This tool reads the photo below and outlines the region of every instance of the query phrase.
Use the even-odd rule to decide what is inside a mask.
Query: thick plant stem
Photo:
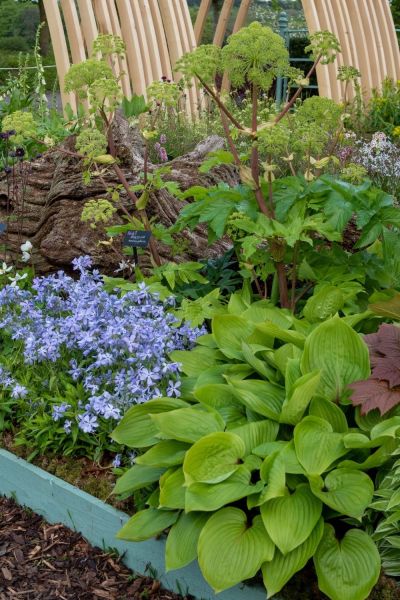
[[[277,262],[275,266],[276,266],[276,270],[278,277],[280,302],[281,308],[290,308],[287,280],[286,275],[285,268],[285,264],[282,262]]]
[[[261,212],[270,218],[273,218],[273,209],[268,207],[261,189],[259,173],[259,153],[256,139],[258,127],[257,119],[258,111],[258,90],[257,86],[252,86],[252,130],[254,138],[251,155],[251,171],[255,186],[254,191],[257,202]]]

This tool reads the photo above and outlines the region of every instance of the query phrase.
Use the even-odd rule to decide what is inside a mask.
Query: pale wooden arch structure
[[[303,8],[310,33],[322,30],[329,30],[339,39],[342,50],[334,63],[328,66],[321,65],[317,70],[318,83],[320,95],[329,97],[339,102],[343,99],[344,83],[337,80],[338,67],[346,65],[356,67],[362,73],[361,86],[367,100],[373,88],[379,88],[384,78],[388,76],[396,80],[400,79],[400,52],[393,20],[388,0],[302,0]],[[213,40],[214,44],[221,45],[226,34],[228,22],[233,10],[234,0],[225,0],[220,13]],[[196,42],[200,43],[213,0],[202,0],[200,6],[194,28]],[[237,15],[233,28],[234,33],[244,25],[252,0],[242,0]]]
[[[73,95],[64,93],[63,88],[64,77],[71,64],[84,60],[90,55],[93,42],[99,33],[112,33],[122,37],[126,45],[126,58],[119,59],[115,67],[116,73],[121,75],[121,86],[125,95],[129,97],[132,93],[145,94],[147,85],[163,76],[177,81],[180,77],[172,71],[176,62],[184,53],[193,49],[201,40],[212,0],[201,0],[196,22],[193,27],[186,0],[44,0],[45,7],[54,50],[64,107],[68,101],[74,109],[77,104]],[[400,55],[396,34],[388,0],[302,0],[308,27],[311,32],[326,29],[334,33],[340,41],[343,52],[332,65],[319,67],[317,74],[320,94],[340,101],[343,96],[343,84],[337,80],[337,68],[342,65],[356,66],[362,74],[361,84],[367,98],[373,88],[378,87],[386,76],[400,80]],[[223,45],[235,0],[224,0],[214,35],[214,44]],[[235,33],[245,24],[252,0],[241,0],[233,29]],[[195,116],[201,98],[197,89],[194,85],[186,94],[186,111]]]

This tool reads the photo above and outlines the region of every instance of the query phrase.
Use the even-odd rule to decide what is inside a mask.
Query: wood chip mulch
[[[120,558],[93,547],[79,534],[61,525],[50,525],[32,511],[23,509],[10,499],[0,498],[0,600],[185,600],[190,599],[161,589],[159,582],[148,577],[135,576],[121,562]]]

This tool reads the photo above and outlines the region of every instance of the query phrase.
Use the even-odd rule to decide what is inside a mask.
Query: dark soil
[[[0,600],[188,600],[190,599],[161,589],[159,582],[149,577],[136,576],[123,565],[120,558],[93,547],[78,533],[73,532],[61,525],[50,525],[32,511],[22,509],[13,500],[0,498]]]

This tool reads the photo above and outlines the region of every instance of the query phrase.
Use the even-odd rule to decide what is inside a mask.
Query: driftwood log
[[[44,273],[60,269],[69,270],[73,258],[82,255],[91,255],[95,264],[105,273],[113,273],[118,264],[117,254],[99,242],[105,239],[104,230],[98,229],[94,230],[81,221],[82,208],[87,200],[105,197],[105,187],[120,183],[111,168],[101,178],[94,176],[89,185],[84,185],[82,177],[82,161],[64,151],[74,151],[74,137],[69,137],[63,144],[48,151],[42,156],[23,165],[27,173],[25,184],[11,174],[0,173],[0,221],[8,223],[6,232],[0,239],[4,244],[7,259],[17,260],[20,253],[20,244],[28,239],[33,243],[33,259],[36,272]],[[208,174],[199,173],[198,168],[208,153],[224,147],[224,140],[217,136],[211,136],[198,145],[191,153],[166,163],[171,169],[168,179],[178,182],[183,191],[194,185],[210,186],[222,181],[230,185],[238,184],[239,178],[236,169],[228,165],[215,168]],[[114,135],[122,170],[130,185],[139,184],[143,168],[143,141],[138,131],[131,128],[127,122],[119,116],[114,123]],[[206,227],[199,227],[193,232],[182,232],[184,252],[178,257],[171,256],[171,249],[159,244],[159,252],[163,260],[193,260],[218,256],[231,246],[227,239],[208,247]],[[167,227],[173,224],[185,202],[179,201],[163,189],[151,196],[147,209],[149,215]],[[128,198],[122,196],[127,209],[133,209]],[[141,264],[150,264],[149,256],[144,256]],[[115,222],[123,222],[120,215],[116,215]],[[150,170],[155,169],[156,165],[150,165]]]

